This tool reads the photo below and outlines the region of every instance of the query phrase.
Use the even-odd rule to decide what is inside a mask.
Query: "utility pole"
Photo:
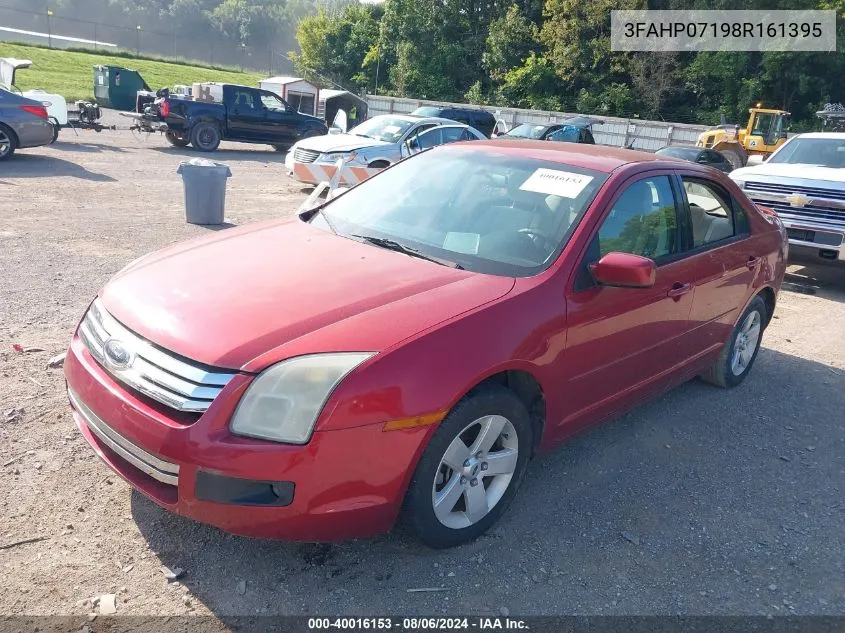
[[[97,30],[98,25],[95,21],[94,26],[94,49],[97,50],[98,41]]]
[[[140,39],[141,25],[136,25],[136,57],[140,57]]]
[[[48,48],[52,48],[51,27],[51,18],[53,14],[52,10],[48,8],[46,13],[47,15],[47,19],[48,41]]]

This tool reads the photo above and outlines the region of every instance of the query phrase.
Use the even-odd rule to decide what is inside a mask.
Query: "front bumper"
[[[165,509],[236,534],[254,537],[306,541],[332,541],[366,537],[389,531],[398,514],[410,474],[432,427],[384,432],[382,423],[332,431],[316,431],[307,445],[295,446],[238,437],[228,433],[228,421],[252,377],[237,374],[200,418],[191,423],[168,416],[166,408],[131,392],[102,370],[75,335],[64,365],[74,419],[84,437],[103,461],[140,492]]]
[[[816,249],[826,259],[832,260],[845,261],[845,230],[815,225],[810,223],[797,221],[780,216],[781,221],[787,230],[790,245],[798,246],[803,248]]]

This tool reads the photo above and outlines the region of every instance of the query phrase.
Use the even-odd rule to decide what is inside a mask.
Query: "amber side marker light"
[[[445,412],[435,413],[414,417],[395,420],[385,423],[382,431],[391,431],[415,428],[439,423],[445,416]]]

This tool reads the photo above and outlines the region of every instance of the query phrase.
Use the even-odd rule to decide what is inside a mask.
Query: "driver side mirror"
[[[599,285],[604,286],[634,288],[648,288],[654,285],[656,277],[656,265],[654,261],[648,258],[628,253],[612,252],[604,256],[597,262],[589,265],[589,269],[594,279]]]

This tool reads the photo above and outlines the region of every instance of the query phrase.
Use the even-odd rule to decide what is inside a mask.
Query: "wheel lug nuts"
[[[463,476],[461,476],[460,478],[460,482],[463,486],[464,485],[467,483],[467,478]]]
[[[470,461],[468,458],[463,464],[463,466],[468,468],[470,465]]]
[[[484,471],[488,470],[488,466],[489,467],[487,462],[483,462],[480,467],[482,471]]]
[[[478,480],[477,478],[473,478],[470,482],[470,485],[473,486],[473,487],[478,485]]]

